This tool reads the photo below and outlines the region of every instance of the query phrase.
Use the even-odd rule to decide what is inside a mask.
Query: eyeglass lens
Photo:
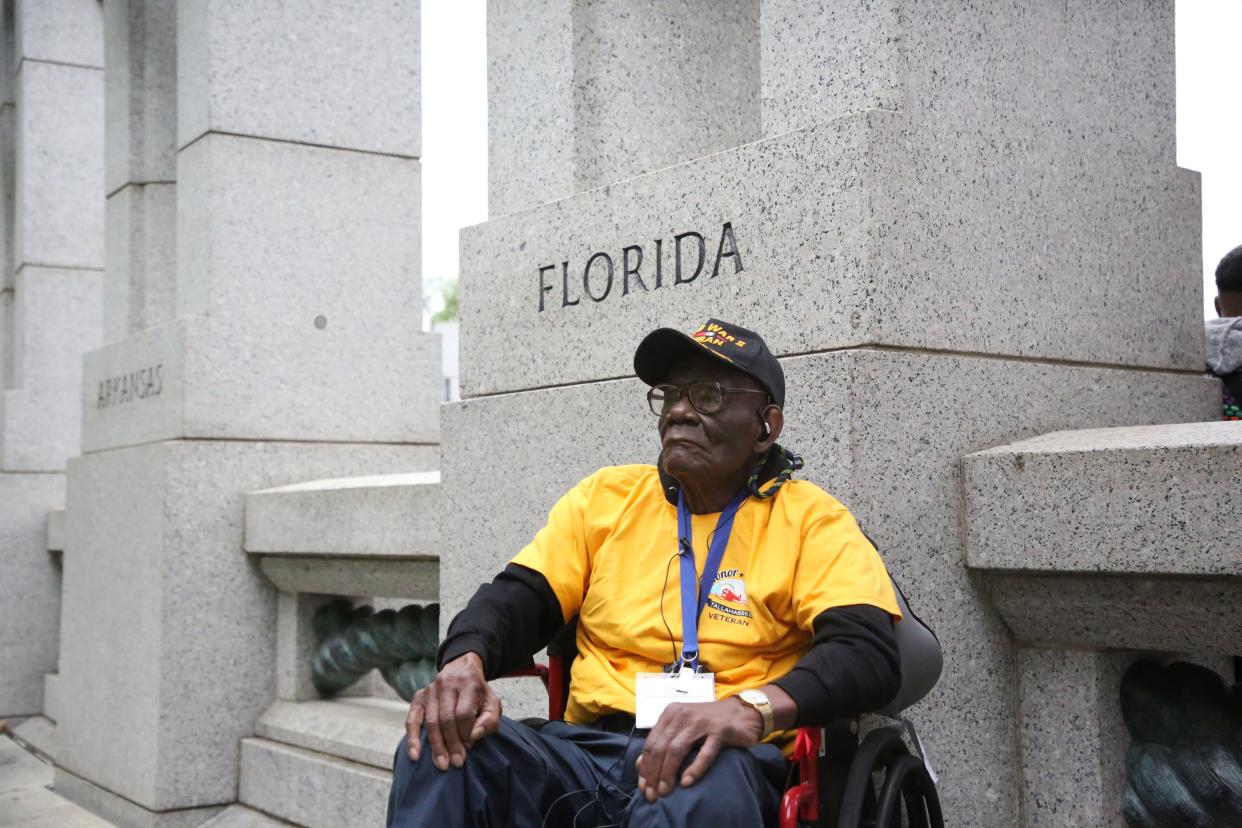
[[[719,410],[723,402],[723,393],[719,384],[714,382],[701,382],[691,384],[686,390],[693,407],[702,414],[712,414]],[[651,388],[647,395],[652,412],[658,416],[666,416],[682,397],[683,388],[673,385],[658,385]]]

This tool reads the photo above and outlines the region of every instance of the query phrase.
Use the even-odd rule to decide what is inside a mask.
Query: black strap
[[[1225,375],[1219,375],[1219,377],[1235,401],[1242,404],[1242,368]]]

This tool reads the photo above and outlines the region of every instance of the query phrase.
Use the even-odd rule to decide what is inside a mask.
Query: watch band
[[[762,731],[760,735],[760,741],[772,733],[774,728],[774,715],[771,702],[767,695],[761,691],[752,689],[743,691],[735,697],[743,704],[754,709],[760,713],[762,720]]]

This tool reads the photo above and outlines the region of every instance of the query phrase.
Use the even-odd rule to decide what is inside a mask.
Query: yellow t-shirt
[[[580,482],[554,505],[546,525],[511,562],[542,573],[558,598],[566,622],[578,613],[577,644],[579,654],[573,666],[566,720],[585,724],[612,712],[635,713],[635,673],[658,672],[681,652],[682,626],[676,507],[665,498],[656,468],[650,464],[604,468]],[[700,659],[714,674],[717,699],[768,684],[789,672],[810,646],[813,620],[828,608],[858,604],[874,605],[900,618],[891,582],[880,558],[845,507],[813,483],[791,479],[771,500],[748,499],[737,512],[728,545],[699,623]],[[696,569],[701,578],[709,540],[720,513],[691,516]]]

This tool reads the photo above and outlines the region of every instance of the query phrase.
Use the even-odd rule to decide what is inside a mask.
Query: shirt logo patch
[[[720,573],[711,587],[707,601],[708,617],[715,620],[747,625],[753,616],[747,607],[748,599],[745,583],[739,570],[725,570]]]
[[[710,589],[710,594],[728,602],[745,605],[747,601],[745,585],[744,581],[739,578],[718,579]]]

